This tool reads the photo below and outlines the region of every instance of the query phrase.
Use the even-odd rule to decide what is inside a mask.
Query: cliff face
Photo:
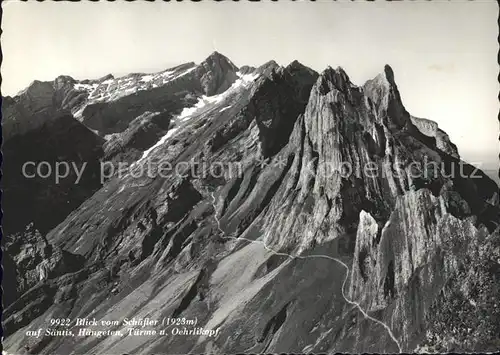
[[[421,132],[427,136],[436,138],[436,147],[440,150],[444,152],[457,158],[459,157],[457,147],[450,141],[449,137],[445,132],[438,128],[438,126],[436,122],[426,119],[411,116],[411,121]]]
[[[471,243],[476,240],[483,240],[489,234],[486,227],[477,228],[470,219],[460,220],[446,211],[446,203],[442,196],[434,197],[428,189],[409,192],[399,199],[391,216],[381,230],[372,217],[366,212],[362,212],[356,240],[353,264],[353,273],[350,286],[350,296],[361,303],[367,311],[375,312],[379,310],[403,343],[412,348],[419,344],[426,328],[425,319],[432,316],[432,304],[448,280],[466,265],[466,256],[469,251]]]
[[[495,274],[499,219],[498,188],[490,179],[459,160],[457,150],[436,124],[413,117],[404,109],[391,67],[361,87],[354,85],[342,68],[327,68],[321,75],[295,61],[285,68],[271,61],[258,68],[237,68],[226,58],[216,52],[200,65],[189,64],[168,71],[174,78],[120,99],[85,104],[80,121],[106,136],[102,161],[134,163],[134,169],[109,179],[56,226],[42,234],[46,244],[81,261],[78,270],[55,266],[42,282],[21,280],[17,274],[31,275],[39,256],[25,264],[24,253],[12,252],[21,296],[6,309],[9,333],[5,343],[9,352],[86,354],[167,353],[310,352],[409,352],[425,349],[455,350],[492,349],[498,344],[498,332],[481,337],[463,330],[474,325],[474,318],[449,313],[453,303],[473,297],[478,308],[493,315],[491,320],[480,324],[482,330],[500,319],[491,300],[500,283]],[[215,338],[199,334],[187,336],[129,335],[125,324],[111,327],[123,336],[27,338],[24,331],[43,327],[53,317],[110,319],[183,317],[196,320],[199,327],[218,330]],[[442,319],[460,318],[462,337],[452,337],[453,328]],[[480,288],[467,268],[471,255],[477,255],[473,270],[487,287]],[[69,327],[76,335],[81,327],[73,323]],[[102,331],[110,328],[97,325],[87,328]],[[460,289],[461,279],[469,286],[465,292]],[[135,174],[146,167],[149,173]],[[463,174],[452,173],[461,166]],[[117,115],[125,109],[129,115]]]
[[[57,278],[65,274],[71,274],[78,271],[85,260],[82,256],[68,252],[48,243],[42,234],[30,223],[23,232],[11,235],[4,241],[5,245],[4,254],[5,258],[3,266],[8,272],[4,274],[4,283],[9,286],[4,289],[4,305],[8,306],[15,302],[19,307],[24,308],[19,317],[8,317],[3,324],[5,334],[8,335],[30,323],[33,317],[40,315],[44,309],[38,305],[45,302],[51,295],[39,293],[35,299],[32,299],[30,290],[49,279]]]

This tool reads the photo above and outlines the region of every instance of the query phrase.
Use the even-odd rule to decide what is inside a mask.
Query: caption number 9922
[[[50,325],[53,326],[69,326],[71,322],[72,321],[68,318],[57,318],[53,319],[50,319]]]

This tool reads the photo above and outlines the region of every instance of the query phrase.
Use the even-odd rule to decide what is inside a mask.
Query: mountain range
[[[271,60],[259,67],[238,66],[216,51],[199,64],[188,63],[153,74],[140,73],[82,81],[63,75],[50,82],[35,81],[15,97],[3,97],[2,111],[3,149],[3,312],[4,349],[7,354],[145,354],[313,352],[383,353],[497,351],[500,347],[500,310],[497,299],[500,289],[500,213],[498,185],[484,173],[461,160],[456,147],[434,121],[412,116],[404,107],[392,68],[386,65],[376,77],[361,86],[354,85],[341,67],[317,72],[296,61],[284,67]],[[83,169],[70,169],[58,182],[53,176],[58,162]],[[26,177],[26,162],[32,162],[30,176]],[[144,322],[133,326],[126,321],[132,319]]]

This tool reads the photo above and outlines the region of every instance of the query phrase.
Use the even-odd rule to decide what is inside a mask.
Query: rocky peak
[[[108,80],[113,80],[114,78],[115,77],[111,74],[108,74],[104,76],[98,79],[97,78],[97,82],[102,82]]]
[[[286,67],[289,71],[293,72],[294,71],[301,71],[301,70],[309,72],[315,72],[315,71],[299,62],[298,60],[294,60]]]
[[[322,72],[318,80],[318,84],[320,93],[324,95],[333,90],[334,89],[348,94],[350,87],[354,85],[351,83],[349,78],[345,71],[340,66],[335,69],[329,66]]]
[[[358,129],[357,126],[362,119],[359,114],[360,110],[355,109],[357,106],[362,104],[360,89],[355,86],[350,82],[349,78],[343,69],[339,67],[336,70],[328,66],[318,77],[312,89],[308,104],[305,111],[304,116],[306,128],[314,148],[317,152],[321,153],[324,149],[320,146],[331,138],[336,141],[339,137],[333,137],[343,133],[337,131],[338,128],[347,129],[352,133]],[[338,143],[331,141],[325,151],[329,154],[333,154],[335,150],[334,146],[338,147]],[[346,137],[350,137],[353,135],[346,132]]]
[[[404,108],[394,77],[394,73],[392,69],[389,65],[385,65],[384,71],[378,75],[373,79],[367,81],[363,86],[364,91],[366,96],[371,99],[375,106],[379,119],[387,121],[389,127],[401,128],[410,120],[408,112]]]
[[[272,60],[271,60],[258,67],[257,71],[261,74],[265,76],[269,77],[273,71],[277,70],[280,66],[276,61]]]
[[[51,103],[53,92],[54,94],[54,88],[51,82],[35,80],[19,95],[31,101],[33,105],[33,109],[36,111],[38,107],[40,107],[48,104],[49,100]]]
[[[371,88],[382,87],[388,89],[392,86],[396,86],[393,68],[386,64],[383,71],[377,75],[372,79],[368,80],[364,85],[367,90],[368,94],[375,93],[377,90],[370,90]]]
[[[305,67],[304,65],[297,60],[296,59],[292,61],[287,67],[294,68]]]
[[[216,51],[214,51],[208,56],[202,64],[205,63],[212,63],[216,65],[219,65],[223,67],[230,67],[234,70],[238,69],[232,62],[229,58],[220,53]]]
[[[2,127],[5,140],[16,132],[26,131],[39,126],[52,116],[59,109],[54,106],[55,98],[55,92],[53,82],[46,82],[35,80],[24,90],[11,100],[5,100],[2,104]]]
[[[301,72],[314,73],[313,75],[317,77],[318,75],[318,73],[312,69],[304,65],[297,60],[295,60],[289,64],[286,68],[288,71],[292,73],[297,72]]]
[[[241,67],[240,66],[239,70],[241,74],[246,75],[244,74],[249,74],[253,73],[256,69],[256,68],[252,66],[245,65]]]
[[[393,85],[396,85],[394,79],[394,73],[392,68],[390,65],[386,64],[385,66],[384,64],[384,74],[386,78],[387,81]]]
[[[70,76],[66,75],[59,75],[54,81],[54,88],[57,90],[65,86],[70,85],[74,85],[76,82],[76,80]]]
[[[24,90],[11,100],[7,100],[3,102],[2,109],[4,124],[4,139],[7,139],[13,135],[29,131],[42,126],[49,121],[55,118],[68,114],[72,106],[76,103],[81,102],[83,93],[75,91],[74,87],[76,80],[69,76],[65,75],[61,75],[52,81],[43,81],[35,80]]]
[[[196,71],[204,93],[208,96],[212,96],[223,92],[228,89],[237,78],[236,72],[239,70],[228,58],[217,52],[214,52],[204,60],[198,67]]]
[[[286,70],[292,77],[296,84],[296,86],[299,90],[298,95],[301,101],[308,102],[311,88],[311,84],[312,84],[316,81],[318,77],[318,73],[312,69],[302,64],[296,60],[295,60],[287,66]]]
[[[264,157],[268,157],[273,155],[279,151],[287,142],[296,120],[303,111],[306,104],[307,104],[311,88],[317,77],[317,73],[305,67],[299,67],[292,70],[282,67],[276,67],[270,64],[271,72],[260,83],[249,106],[258,124],[262,150]]]

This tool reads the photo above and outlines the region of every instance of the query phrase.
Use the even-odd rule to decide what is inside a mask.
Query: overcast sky
[[[2,95],[14,95],[35,79],[51,80],[64,73],[77,79],[96,78],[109,73],[120,75],[132,72],[154,72],[188,61],[200,62],[214,50],[224,53],[237,65],[259,65],[271,59],[284,66],[295,59],[318,71],[330,66],[342,66],[355,84],[361,84],[381,71],[386,63],[391,65],[406,108],[412,115],[436,120],[457,145],[462,156],[468,161],[493,163],[498,161],[499,142],[498,103],[497,24],[498,6],[494,0],[458,1],[381,2],[295,2],[281,1],[276,3],[222,2],[137,2],[62,3],[49,1],[43,2],[18,3],[7,0],[1,4],[4,10],[1,41],[4,58],[2,69]]]

